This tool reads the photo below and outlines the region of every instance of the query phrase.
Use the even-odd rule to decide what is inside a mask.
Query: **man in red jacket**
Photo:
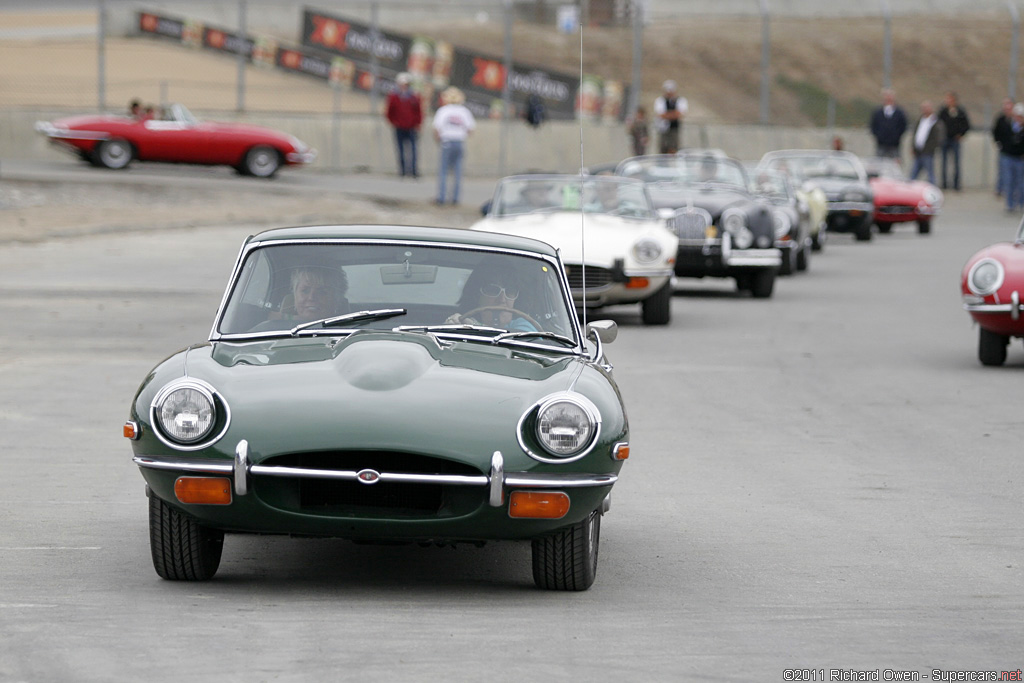
[[[388,96],[386,117],[395,130],[400,176],[418,177],[417,164],[417,144],[418,130],[422,121],[422,110],[419,96],[410,89],[411,75],[403,72],[396,77],[396,89]]]

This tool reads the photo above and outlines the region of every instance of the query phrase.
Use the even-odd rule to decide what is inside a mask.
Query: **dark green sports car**
[[[546,243],[512,236],[436,228],[375,226],[279,228],[248,238],[242,248],[208,340],[178,352],[155,367],[140,385],[124,428],[148,487],[151,554],[157,574],[169,580],[207,580],[217,572],[225,533],[268,533],[371,541],[452,543],[494,540],[531,540],[535,583],[547,589],[584,590],[595,579],[601,515],[608,510],[610,491],[629,452],[627,418],[602,345],[615,338],[615,323],[599,320],[581,331],[559,255]]]

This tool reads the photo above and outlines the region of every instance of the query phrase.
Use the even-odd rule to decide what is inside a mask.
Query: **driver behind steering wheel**
[[[457,305],[459,311],[448,317],[445,322],[451,324],[466,324],[500,328],[505,330],[530,332],[539,330],[516,306],[517,300],[521,301],[522,288],[517,273],[507,268],[488,268],[485,263],[478,266],[467,280]]]

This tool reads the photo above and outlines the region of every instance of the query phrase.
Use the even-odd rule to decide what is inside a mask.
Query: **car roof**
[[[302,240],[358,239],[433,242],[533,252],[548,256],[557,256],[555,248],[544,242],[520,236],[481,232],[462,229],[419,226],[375,225],[322,225],[313,226],[277,228],[259,233],[249,238],[249,242],[264,242]]]

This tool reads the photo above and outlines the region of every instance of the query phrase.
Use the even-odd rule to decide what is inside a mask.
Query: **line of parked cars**
[[[615,321],[581,322],[580,310],[637,303],[644,325],[670,324],[672,293],[681,277],[726,277],[756,298],[771,297],[777,275],[808,270],[811,252],[823,250],[829,230],[847,228],[859,235],[873,220],[871,187],[857,157],[809,152],[770,156],[751,170],[716,151],[628,158],[601,173],[516,175],[500,180],[482,219],[468,230],[370,225],[279,228],[248,237],[242,246],[208,338],[167,358],[148,373],[132,401],[124,430],[147,485],[151,560],[158,575],[169,580],[210,580],[219,569],[225,534],[244,533],[338,537],[366,543],[479,544],[496,539],[531,542],[533,581],[544,590],[586,590],[596,578],[602,516],[610,509],[611,491],[630,452],[629,422],[604,349],[618,334]],[[972,271],[971,282],[997,286],[987,260]],[[86,155],[102,157],[102,143]]]

